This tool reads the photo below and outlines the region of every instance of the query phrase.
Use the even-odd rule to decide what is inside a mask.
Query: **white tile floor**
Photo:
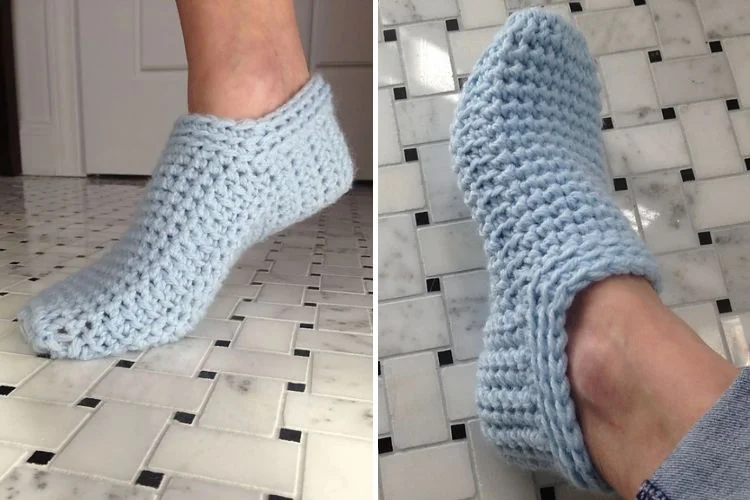
[[[358,187],[336,205],[250,249],[235,266],[204,322],[183,341],[145,352],[86,362],[56,361],[34,356],[21,338],[14,315],[31,295],[99,257],[122,233],[143,191],[142,182],[93,182],[80,179],[20,178],[0,180],[0,491],[10,499],[169,499],[306,499],[369,498],[372,488],[372,255],[372,190]]]
[[[480,243],[451,171],[447,140],[461,82],[512,10],[541,5],[571,19],[585,34],[601,68],[604,139],[608,165],[617,186],[616,197],[627,217],[659,258],[665,283],[663,298],[713,348],[740,366],[750,363],[750,102],[750,5],[746,0],[585,0],[576,3],[556,0],[380,0],[379,149],[379,210],[380,404],[379,434],[381,496],[386,500],[488,500],[577,499],[590,498],[563,485],[553,476],[527,473],[503,464],[479,432],[473,403],[474,363],[481,346],[481,331],[486,314],[487,279]]]

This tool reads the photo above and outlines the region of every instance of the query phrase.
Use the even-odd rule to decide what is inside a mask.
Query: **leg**
[[[335,117],[330,88],[318,75],[309,79],[290,0],[178,0],[178,8],[183,28],[189,68],[189,115],[178,118],[151,181],[137,217],[126,234],[99,262],[41,292],[19,314],[22,330],[34,350],[58,358],[89,359],[176,341],[186,335],[202,318],[233,264],[247,247],[333,203],[351,187],[353,169],[348,149]]]

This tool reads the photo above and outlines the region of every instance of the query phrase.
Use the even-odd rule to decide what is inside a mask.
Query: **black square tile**
[[[218,347],[229,347],[230,345],[230,341],[226,340],[217,340],[214,345]]]
[[[449,19],[445,21],[445,23],[447,31],[457,31],[459,30],[459,26],[458,21],[457,19]]]
[[[740,108],[739,103],[737,99],[730,99],[726,101],[726,103],[727,109],[730,111],[737,110]]]
[[[453,358],[451,350],[447,350],[443,351],[440,351],[437,353],[438,357],[439,365],[442,366],[449,365],[453,364]]]
[[[720,52],[724,51],[723,50],[721,42],[717,40],[718,41],[710,41],[709,44],[710,51],[713,53]]]
[[[732,308],[731,303],[729,299],[720,299],[716,301],[717,308],[719,313],[728,313],[732,312]]]
[[[712,244],[712,237],[710,231],[706,231],[702,232],[699,232],[698,235],[700,245],[708,245]]]
[[[666,108],[662,108],[662,115],[664,120],[666,120],[675,119],[676,117],[675,109],[672,107],[668,107]]]
[[[662,61],[662,57],[660,51],[658,50],[653,50],[648,52],[649,62],[654,63]]]
[[[294,500],[290,497],[282,496],[282,495],[271,494],[268,496],[268,500]]]
[[[634,0],[634,2],[633,2],[635,6],[645,5],[646,4],[646,0]]]
[[[216,376],[216,372],[212,371],[207,371],[203,370],[199,372],[198,376],[199,378],[210,379],[214,379]]]
[[[417,212],[419,213],[415,213],[415,217],[416,225],[419,226],[428,225],[430,222],[428,212]]]
[[[318,290],[320,289],[319,286],[308,286],[307,289],[312,290]]]
[[[35,355],[37,356],[35,357],[46,359],[51,359],[51,355],[48,353],[39,353]],[[2,295],[1,293],[0,295]]]
[[[310,351],[305,349],[294,349],[294,355],[300,357],[310,357]]]
[[[382,374],[382,368],[381,363],[379,360],[377,365],[378,369],[378,376],[381,376]]]
[[[570,2],[569,5],[571,12],[582,12],[583,10],[582,6],[580,2]]]
[[[295,392],[305,392],[306,386],[304,383],[289,382],[287,385],[287,390]]]
[[[242,300],[244,302],[251,302],[254,300],[251,298],[243,297]]]
[[[388,42],[397,41],[397,33],[395,29],[387,29],[383,31],[383,38],[385,42]]]
[[[556,496],[554,487],[550,486],[548,487],[544,487],[539,489],[540,497],[539,495],[540,500],[556,500]]]
[[[191,413],[180,411],[178,411],[174,414],[173,419],[178,422],[190,425],[195,420],[195,415]]]
[[[313,307],[317,307],[317,303],[308,302],[304,302],[303,305],[306,306]]]
[[[28,278],[28,281],[34,282],[39,280],[39,278],[35,277],[30,277],[32,278]]]
[[[300,323],[299,327],[301,328],[308,329],[313,329],[314,327],[314,325],[310,323]]]
[[[279,432],[279,439],[285,441],[300,442],[302,433],[298,430],[291,429],[285,428],[281,428]]]
[[[451,436],[452,440],[457,440],[466,439],[467,436],[465,424],[461,423],[462,424],[455,424],[451,425]]]
[[[163,473],[155,472],[143,469],[136,480],[136,484],[153,488],[157,490],[160,486],[163,479],[164,475]]]
[[[693,181],[695,180],[695,176],[693,171],[692,168],[686,168],[688,169],[684,169],[680,170],[680,174],[683,181],[684,182]]]
[[[750,171],[750,157],[744,159],[745,166],[748,171]]]
[[[624,191],[628,189],[627,181],[626,178],[614,178],[613,180],[614,186],[614,190],[617,191]]]
[[[466,77],[459,77],[458,80],[459,90],[462,90],[468,78]]]
[[[233,315],[229,318],[232,320],[239,321],[244,321],[245,317],[240,315]]]
[[[408,149],[404,149],[404,158],[406,162],[409,162],[418,161],[419,157],[418,156],[418,152],[416,148],[406,148]]]
[[[26,461],[27,463],[41,465],[47,465],[51,461],[55,454],[51,452],[36,450]]]
[[[613,128],[613,122],[611,117],[606,117],[602,118],[602,129],[604,130],[608,130]]]
[[[394,88],[393,89],[394,99],[397,100],[402,100],[407,98],[407,94],[406,89],[405,87],[396,87]]]
[[[426,281],[426,288],[428,293],[431,292],[438,292],[441,290],[441,286],[439,278],[427,278]]]
[[[391,437],[384,437],[378,439],[378,453],[380,454],[389,453],[393,451],[392,441]]]
[[[117,367],[126,368],[131,368],[134,364],[134,362],[127,360],[119,360],[116,365]]]
[[[102,400],[100,400],[96,398],[87,397],[85,398],[84,398],[78,402],[78,406],[80,406],[92,408],[96,408],[100,402]]]

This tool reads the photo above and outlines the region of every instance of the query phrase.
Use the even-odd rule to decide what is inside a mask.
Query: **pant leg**
[[[643,483],[635,500],[750,500],[750,368],[746,368],[717,402],[690,430],[670,455],[659,467],[650,479]]]

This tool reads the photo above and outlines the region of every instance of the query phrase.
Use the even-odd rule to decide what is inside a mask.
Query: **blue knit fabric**
[[[181,339],[199,322],[218,291],[231,266],[250,245],[313,214],[340,198],[351,187],[353,170],[349,151],[336,119],[329,86],[317,75],[286,104],[261,119],[236,121],[201,115],[187,115],[178,119],[150,183],[136,219],[117,245],[98,262],[34,296],[19,314],[24,334],[34,351],[58,358],[90,359],[163,344]]]
[[[645,276],[658,288],[658,272],[655,261],[613,202],[602,156],[598,88],[594,64],[582,35],[560,18],[539,9],[513,13],[500,34],[480,58],[463,89],[452,128],[451,147],[460,188],[483,237],[491,283],[489,317],[485,325],[484,348],[478,362],[478,408],[484,433],[510,461],[531,468],[556,468],[579,487],[609,489],[595,469],[583,441],[567,379],[565,316],[577,292],[594,282],[613,275],[626,274]]]

